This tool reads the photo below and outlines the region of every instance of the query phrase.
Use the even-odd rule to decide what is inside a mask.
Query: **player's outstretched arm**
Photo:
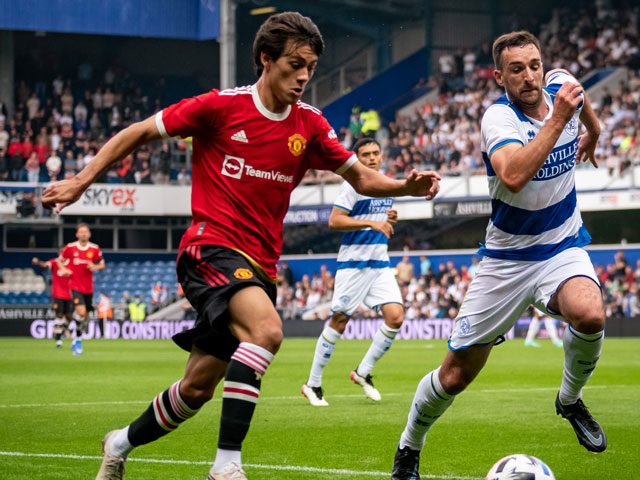
[[[511,192],[516,193],[522,190],[541,168],[560,136],[565,126],[575,113],[578,106],[583,100],[583,87],[577,83],[565,82],[557,92],[552,116],[541,129],[534,139],[525,146],[512,143],[494,151],[490,159],[492,167],[500,179]]]
[[[391,223],[386,221],[361,220],[349,216],[349,213],[339,208],[333,207],[328,223],[330,229],[345,232],[358,230],[368,228],[381,232],[388,238],[394,233],[394,229]]]
[[[397,180],[389,178],[372,169],[366,167],[359,162],[355,162],[347,171],[342,174],[343,178],[351,184],[357,192],[363,195],[374,197],[384,197],[407,196],[425,197],[428,200],[433,199],[437,194],[439,190],[439,181],[441,178],[436,172],[430,171],[418,172],[414,170],[409,174],[405,180]]]
[[[44,262],[40,260],[36,257],[35,256],[32,260],[32,264],[35,265],[39,266],[41,268],[46,269],[50,268],[50,264],[48,262]]]
[[[137,148],[147,143],[161,138],[156,125],[155,116],[151,116],[145,120],[131,125],[109,140],[100,150],[94,159],[77,174],[73,177],[56,183],[46,188],[43,194],[42,203],[45,208],[54,208],[59,213],[64,207],[77,201],[85,190],[107,169],[113,164],[125,157]]]

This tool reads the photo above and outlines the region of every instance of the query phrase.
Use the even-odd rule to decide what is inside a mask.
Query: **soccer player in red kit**
[[[71,271],[68,267],[70,261],[61,257],[63,249],[60,249],[58,257],[49,260],[45,262],[40,260],[36,257],[32,258],[32,263],[44,269],[51,269],[52,273],[52,306],[56,315],[53,332],[57,348],[61,348],[63,334],[68,333],[68,326],[74,310],[69,286],[70,282]]]
[[[404,180],[392,180],[362,165],[354,154],[341,147],[332,128],[318,110],[299,101],[325,46],[315,23],[296,12],[284,12],[269,17],[258,31],[253,48],[258,80],[253,86],[210,92],[175,104],[117,134],[77,176],[50,186],[43,195],[44,206],[59,209],[77,200],[101,172],[142,144],[168,136],[193,136],[192,225],[183,236],[177,263],[178,278],[190,303],[199,313],[194,328],[173,337],[177,344],[190,352],[183,378],[157,396],[146,411],[128,426],[108,433],[103,441],[104,457],[97,479],[123,479],[126,457],[135,446],[146,444],[176,429],[180,423],[196,414],[213,395],[216,385],[224,378],[222,409],[217,453],[207,480],[246,480],[241,461],[241,445],[247,433],[259,395],[262,379],[283,339],[282,322],[274,307],[276,266],[283,242],[283,221],[292,191],[309,168],[331,170],[341,175],[361,194],[383,197],[405,195],[423,196],[431,200],[439,188],[436,172],[413,172]]]
[[[87,330],[89,312],[93,310],[93,272],[105,269],[105,263],[100,248],[95,243],[89,242],[91,234],[88,224],[80,223],[77,227],[76,235],[77,241],[67,244],[62,253],[61,257],[69,261],[68,267],[72,272],[70,283],[71,296],[75,309],[76,326],[75,335],[71,348],[74,355],[83,354],[81,335]]]

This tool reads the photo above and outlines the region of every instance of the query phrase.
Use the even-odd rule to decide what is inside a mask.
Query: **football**
[[[555,476],[548,466],[541,460],[533,456],[522,454],[514,454],[505,457],[496,462],[490,470],[484,480],[555,480]]]

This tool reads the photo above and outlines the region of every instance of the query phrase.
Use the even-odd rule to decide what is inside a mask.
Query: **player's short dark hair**
[[[88,224],[84,222],[81,222],[77,224],[76,231],[83,227],[85,227],[90,230],[90,228]]]
[[[378,141],[377,141],[373,138],[369,137],[365,137],[360,139],[354,144],[353,149],[357,156],[359,149],[366,145],[371,144],[376,144],[381,150],[381,147]]]
[[[283,12],[270,16],[262,25],[256,35],[253,46],[254,60],[257,76],[261,76],[263,69],[260,56],[263,51],[274,61],[283,55],[287,43],[291,38],[296,46],[309,45],[315,54],[319,57],[324,51],[324,42],[321,33],[313,21],[297,12]]]
[[[501,35],[495,40],[492,47],[492,51],[495,68],[499,70],[501,69],[501,56],[503,51],[508,48],[515,47],[522,47],[533,44],[540,53],[541,51],[539,40],[534,35],[527,31],[517,31]]]

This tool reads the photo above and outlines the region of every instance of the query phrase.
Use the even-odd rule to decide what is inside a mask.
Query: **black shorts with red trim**
[[[173,336],[174,343],[189,352],[193,346],[224,361],[228,362],[240,343],[229,329],[229,300],[238,290],[250,286],[259,286],[266,292],[274,305],[276,298],[276,285],[260,278],[252,265],[239,253],[224,247],[212,245],[197,245],[187,247],[180,255],[177,264],[178,279],[182,286],[186,297],[199,315],[193,328],[177,334]]]
[[[79,291],[75,290],[71,290],[72,300],[74,306],[85,305],[87,312],[93,312],[93,293],[83,293]]]
[[[63,299],[52,297],[52,306],[54,311],[59,315],[69,315],[73,313],[74,309],[74,304],[72,299]]]

